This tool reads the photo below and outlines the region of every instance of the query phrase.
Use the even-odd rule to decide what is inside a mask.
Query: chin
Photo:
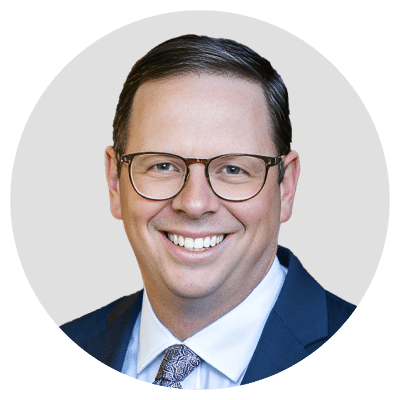
[[[178,297],[188,299],[197,299],[204,298],[212,294],[217,290],[218,286],[209,282],[203,284],[199,284],[199,281],[193,282],[184,282],[183,283],[181,279],[177,285],[174,281],[170,286],[169,284],[170,291],[174,293]]]

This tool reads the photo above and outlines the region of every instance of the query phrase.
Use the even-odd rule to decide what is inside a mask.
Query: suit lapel
[[[328,336],[328,320],[325,290],[308,274],[299,261],[289,250],[279,246],[277,254],[279,261],[283,266],[289,269],[279,297],[266,323],[255,351],[241,384],[245,384],[269,377],[290,367],[310,354],[305,347]]]
[[[105,364],[121,372],[127,349],[134,325],[142,306],[143,290],[134,294],[123,298],[118,304],[107,316],[107,321],[108,329],[100,335],[89,341],[85,350],[94,357]]]
[[[256,349],[241,384],[242,385],[257,381],[273,375],[287,368],[301,360],[308,355],[300,344],[292,334],[276,313],[272,311],[265,326]]]

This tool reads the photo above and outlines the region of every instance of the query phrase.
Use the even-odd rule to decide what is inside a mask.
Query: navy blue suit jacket
[[[242,382],[242,385],[266,378],[280,372],[302,360],[324,344],[344,323],[354,310],[355,306],[324,290],[307,272],[296,257],[287,249],[279,246],[277,253],[280,264],[289,269],[280,294],[265,325],[259,341]],[[128,296],[123,297],[104,307],[75,320],[62,325],[61,328],[71,339],[92,356],[112,368],[121,371],[128,345],[136,319],[141,309],[143,290]]]

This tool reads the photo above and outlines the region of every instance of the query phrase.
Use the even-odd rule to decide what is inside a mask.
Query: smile
[[[210,236],[202,238],[195,238],[195,239],[188,237],[184,237],[180,235],[168,233],[166,231],[166,237],[173,243],[178,246],[185,247],[185,249],[195,251],[201,251],[205,250],[210,247],[214,247],[223,241],[227,235],[218,235]]]

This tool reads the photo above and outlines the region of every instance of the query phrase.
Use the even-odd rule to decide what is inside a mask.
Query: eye
[[[159,163],[151,167],[159,171],[171,171],[176,170],[176,166],[175,168],[171,163],[165,163],[167,162],[162,163]]]
[[[233,165],[227,165],[229,166],[225,166],[222,170],[222,172],[227,174],[230,175],[237,175],[245,173],[241,168]]]

